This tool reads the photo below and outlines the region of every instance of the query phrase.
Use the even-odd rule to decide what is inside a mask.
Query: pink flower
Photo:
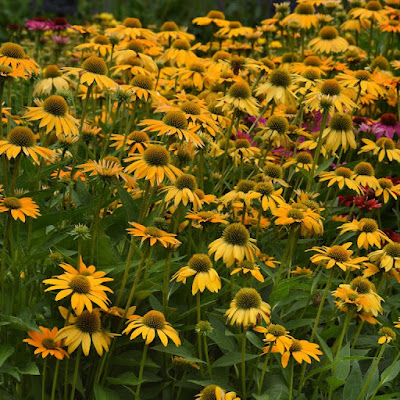
[[[53,35],[52,38],[53,42],[59,45],[64,45],[68,43],[69,42],[69,38],[68,37],[60,36]]]
[[[374,124],[378,131],[377,132],[376,137],[379,138],[383,136],[385,136],[391,139],[393,139],[395,132],[399,138],[400,136],[400,124],[397,119],[396,115],[388,113],[381,115],[380,121]]]
[[[26,21],[25,26],[28,30],[33,31],[46,31],[51,29],[50,26],[49,22],[45,20],[43,20],[39,17],[36,18],[38,19],[28,20]]]

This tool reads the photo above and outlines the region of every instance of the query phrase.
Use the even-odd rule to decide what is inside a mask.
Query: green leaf
[[[131,372],[125,372],[123,373],[117,377],[108,377],[106,381],[112,385],[120,385],[137,386],[140,382],[137,376]]]
[[[333,362],[333,356],[330,348],[318,333],[316,333],[316,336],[324,354],[328,358],[331,363]]]
[[[0,368],[8,358],[13,354],[15,350],[14,347],[11,346],[7,344],[4,344],[0,345]]]
[[[116,187],[123,206],[125,212],[127,217],[128,221],[136,221],[138,217],[139,213],[139,207],[138,202],[135,202],[128,192],[123,188],[121,186],[119,183],[116,183]]]
[[[94,394],[95,400],[120,400],[120,398],[118,394],[110,389],[105,387],[98,384],[94,384]]]
[[[310,325],[314,323],[315,322],[315,318],[311,318],[313,319],[300,319],[298,320],[294,319],[285,324],[286,328],[289,330],[291,330],[308,325]]]
[[[337,379],[344,380],[348,377],[350,370],[350,359],[347,358],[350,356],[350,343],[347,343],[340,351],[338,357],[339,362],[338,363],[334,369],[333,374],[333,376],[337,378]]]
[[[32,375],[36,376],[40,375],[40,371],[39,371],[38,367],[35,362],[30,362],[30,363],[23,367],[19,367],[18,370],[22,375]]]
[[[331,158],[323,162],[317,169],[315,173],[315,175],[317,175],[321,172],[327,169],[332,163],[335,159],[335,157],[331,157]]]
[[[385,370],[382,374],[381,376],[383,377],[381,382],[380,385],[381,386],[385,385],[386,383],[391,381],[397,377],[397,376],[400,372],[400,361],[398,361],[393,365],[391,365],[387,368]]]
[[[203,363],[205,362],[193,356],[191,352],[186,348],[184,346],[176,347],[176,346],[172,344],[168,344],[165,348],[163,345],[158,345],[153,347],[152,349],[154,350],[181,357],[186,361],[190,362]]]
[[[326,380],[328,383],[330,387],[330,390],[333,391],[342,386],[345,382],[345,380],[336,378],[336,377],[331,376],[331,377],[326,378]]]
[[[24,319],[10,315],[0,314],[2,320],[9,323],[9,329],[14,329],[23,331],[34,330],[38,330],[37,326],[34,323],[28,316]]]
[[[343,400],[353,399],[357,398],[357,397],[360,392],[361,388],[362,376],[361,370],[358,362],[354,362],[351,368],[351,372],[346,381],[343,392]]]
[[[237,352],[235,353],[230,353],[223,356],[216,360],[212,365],[213,368],[223,367],[230,366],[241,363],[242,356],[241,353]],[[247,354],[246,353],[245,358],[246,361],[254,359],[260,356],[258,355],[251,354]]]

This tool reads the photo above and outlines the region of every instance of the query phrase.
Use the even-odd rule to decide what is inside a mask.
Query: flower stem
[[[336,351],[334,359],[336,360],[338,357],[340,350],[342,346],[344,337],[349,325],[351,320],[353,316],[353,312],[352,311],[348,311],[346,315],[346,316],[341,333],[333,347],[332,349],[333,354]]]
[[[387,344],[383,344],[377,356],[374,361],[374,363],[369,374],[367,379],[360,392],[356,400],[360,400],[364,398],[364,394],[366,390],[367,390],[372,379],[373,375],[386,348]]]
[[[53,380],[51,395],[51,400],[54,400],[55,398],[55,394],[57,385],[57,381],[59,369],[60,361],[61,360],[57,359],[54,373]]]
[[[80,346],[79,345],[77,357],[76,359],[74,373],[73,378],[72,387],[70,395],[70,400],[74,400],[75,398],[75,392],[78,375],[79,369],[80,360],[82,351],[82,347]]]
[[[135,399],[138,400],[140,399],[140,392],[142,381],[143,373],[144,369],[144,365],[146,360],[148,346],[146,343],[144,346],[141,362],[140,365],[139,378],[138,376],[139,382],[139,383],[136,390]]]
[[[289,395],[288,400],[292,400],[293,398],[293,386],[294,368],[294,364],[293,360],[291,360],[290,365],[289,383]]]
[[[8,235],[11,223],[11,218],[10,214],[7,214],[4,231],[3,243],[1,259],[0,277],[1,285],[1,300],[2,310],[5,311],[5,273],[6,255],[7,251]]]
[[[267,354],[265,356],[263,367],[259,383],[258,388],[258,395],[261,395],[261,393],[263,385],[267,367],[268,366],[268,362],[270,358],[272,347],[272,343],[271,343],[268,350]]]
[[[213,378],[211,365],[208,352],[207,337],[206,335],[203,335],[203,340],[205,356],[207,364],[207,368],[210,379],[212,379]]]
[[[242,399],[245,400],[247,399],[246,392],[246,371],[245,366],[246,346],[246,338],[247,328],[243,326],[242,338],[241,359],[241,370],[242,390]]]
[[[42,375],[42,387],[41,396],[42,400],[45,400],[46,392],[45,388],[46,384],[46,378],[47,360],[47,356],[44,360],[43,370]]]

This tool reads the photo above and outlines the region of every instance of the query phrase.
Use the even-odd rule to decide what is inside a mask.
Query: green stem
[[[245,366],[246,346],[246,338],[247,328],[243,326],[242,338],[241,359],[241,370],[242,390],[242,400],[246,400],[247,399],[246,392],[246,370]]]
[[[76,359],[74,372],[72,386],[70,396],[70,400],[75,400],[75,392],[78,375],[79,369],[80,360],[82,351],[82,347],[80,346],[79,345],[77,357]]]
[[[366,390],[367,390],[372,379],[373,375],[386,348],[387,344],[385,344],[387,343],[383,344],[375,360],[367,379],[360,392],[356,400],[360,400],[364,398],[364,394]]]
[[[344,322],[343,328],[339,337],[334,345],[332,349],[335,354],[335,360],[337,359],[340,352],[340,350],[342,346],[344,337],[354,313],[352,311],[348,311]]]
[[[140,365],[139,378],[138,376],[139,382],[136,390],[135,399],[138,400],[140,399],[140,392],[142,381],[143,374],[144,368],[145,363],[147,354],[148,346],[146,343],[144,346],[141,362]]]
[[[46,375],[47,363],[48,359],[47,356],[44,360],[43,370],[42,377],[42,385],[41,396],[42,400],[45,400],[46,394]]]
[[[8,235],[11,224],[11,218],[10,214],[7,213],[7,214],[4,231],[3,243],[1,259],[0,279],[1,281],[1,298],[2,310],[5,311],[5,273],[6,255],[7,251]]]
[[[265,356],[263,367],[259,383],[258,390],[258,395],[261,395],[261,393],[265,377],[266,371],[270,357],[272,348],[272,342],[271,344],[270,342],[269,347],[267,354]]]
[[[61,360],[57,359],[54,373],[53,380],[51,395],[51,400],[54,400],[55,398],[56,389],[57,385],[57,381],[59,369],[60,361]]]
[[[291,366],[290,364],[289,384],[289,395],[288,400],[292,400],[293,398],[293,386],[294,368],[294,363],[292,359],[290,362]]]
[[[134,252],[134,238],[132,235],[131,239],[127,257],[126,262],[124,273],[121,284],[115,304],[117,308],[120,302],[126,285],[129,274],[130,267]]]
[[[20,154],[16,157],[14,165],[12,178],[10,190],[11,196],[13,196],[15,192],[16,181],[18,177],[20,160],[21,158],[21,154]]]
[[[213,379],[212,370],[210,361],[208,352],[207,337],[206,335],[203,335],[203,340],[205,356],[207,364],[207,368],[210,379]]]

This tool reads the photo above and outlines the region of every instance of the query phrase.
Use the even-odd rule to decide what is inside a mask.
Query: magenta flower
[[[48,21],[39,19],[39,16],[38,19],[28,20],[26,21],[25,26],[28,30],[33,31],[46,31],[51,29],[49,24]]]
[[[377,128],[377,132],[376,135],[378,139],[383,136],[385,136],[391,139],[393,139],[395,132],[399,138],[400,136],[400,124],[397,119],[396,115],[388,113],[382,115],[379,122],[378,122],[373,125]]]
[[[60,36],[53,35],[52,38],[53,42],[59,45],[65,45],[69,42],[69,38],[68,37]]]
[[[49,20],[50,28],[52,30],[59,30],[57,31],[66,30],[69,26],[70,28],[70,25],[66,19],[62,17],[56,17],[52,20]]]

